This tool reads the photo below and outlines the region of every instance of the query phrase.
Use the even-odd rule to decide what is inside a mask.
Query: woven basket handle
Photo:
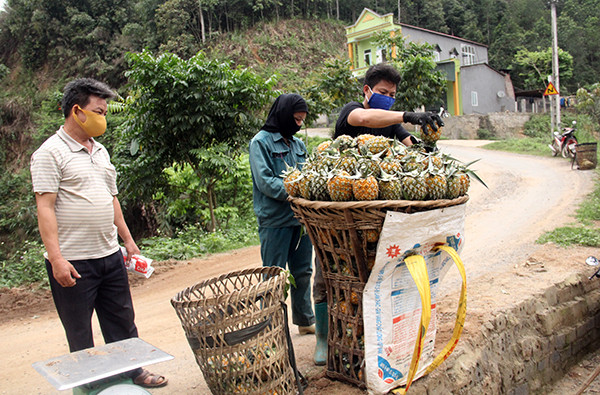
[[[262,331],[271,324],[272,318],[270,316],[262,322],[239,330],[226,333],[223,336],[223,343],[219,340],[216,341],[211,335],[204,338],[205,344],[210,347],[221,346],[225,345],[232,346],[248,340],[252,338]],[[200,342],[196,336],[188,336],[187,339],[193,351],[198,350],[201,346]]]

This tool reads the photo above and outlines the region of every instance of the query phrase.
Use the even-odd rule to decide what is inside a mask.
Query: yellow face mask
[[[79,105],[74,105],[72,112],[73,116],[76,122],[90,137],[97,137],[101,135],[105,132],[107,125],[105,116],[98,114],[94,112],[82,109]],[[75,113],[75,106],[86,115],[86,122],[82,122]]]

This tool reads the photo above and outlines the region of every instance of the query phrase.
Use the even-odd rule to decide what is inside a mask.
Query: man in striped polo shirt
[[[39,230],[46,249],[45,260],[56,309],[64,327],[71,352],[94,347],[91,320],[92,314],[95,309],[105,342],[109,343],[138,336],[127,274],[117,237],[122,238],[128,257],[140,252],[125,222],[117,195],[116,172],[105,147],[93,139],[104,133],[106,126],[107,100],[114,98],[114,92],[106,85],[93,79],[83,78],[66,84],[62,101],[65,122],[56,133],[44,142],[31,158],[31,176],[37,204]],[[139,368],[128,373],[136,384],[148,387],[162,386],[168,382],[166,378]]]

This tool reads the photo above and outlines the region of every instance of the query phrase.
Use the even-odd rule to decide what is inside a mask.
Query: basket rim
[[[429,207],[442,208],[466,203],[469,199],[469,195],[466,195],[453,199],[426,200],[422,201],[400,200],[382,200],[360,201],[348,201],[344,202],[330,201],[319,201],[309,200],[302,198],[289,196],[288,200],[295,205],[313,209],[378,209],[395,208],[418,207],[418,208]]]
[[[176,308],[185,306],[200,305],[214,305],[219,304],[224,300],[238,297],[247,294],[253,289],[261,289],[267,287],[268,280],[276,279],[276,281],[286,281],[285,270],[277,266],[265,266],[261,267],[245,269],[222,274],[222,275],[204,280],[188,287],[180,291],[170,299],[172,306]],[[196,290],[202,288],[206,288],[208,285],[217,283],[232,277],[238,277],[249,274],[274,274],[268,279],[252,285],[223,294],[215,295],[200,299],[186,299],[185,297],[192,293]]]

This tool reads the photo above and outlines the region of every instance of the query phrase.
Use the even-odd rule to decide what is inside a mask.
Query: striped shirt
[[[57,220],[59,247],[64,258],[68,260],[78,260],[102,258],[115,252],[119,249],[117,228],[114,223],[114,211],[113,200],[117,192],[115,167],[111,164],[109,154],[103,145],[94,140],[91,155],[87,149],[67,134],[61,126],[57,133],[46,140],[32,156],[30,165],[34,193],[57,193],[55,212]]]

